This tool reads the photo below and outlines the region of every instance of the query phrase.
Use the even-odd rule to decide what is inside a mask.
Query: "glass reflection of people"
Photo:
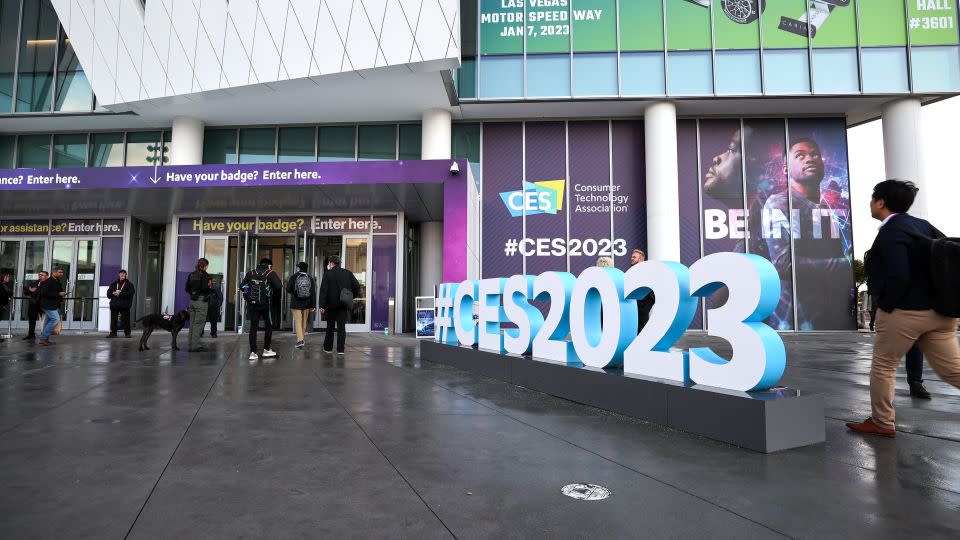
[[[829,330],[849,329],[852,324],[851,289],[852,264],[846,253],[836,210],[822,200],[821,187],[825,174],[824,158],[818,143],[809,137],[792,140],[788,151],[785,172],[788,177],[789,190],[771,195],[764,204],[762,225],[770,258],[784,281],[789,282],[793,273],[792,264],[796,264],[795,278],[805,291],[815,291],[816,298],[797,298],[797,323],[800,330],[822,329]],[[794,255],[791,261],[791,240],[793,244]],[[791,202],[793,223],[791,227]]]

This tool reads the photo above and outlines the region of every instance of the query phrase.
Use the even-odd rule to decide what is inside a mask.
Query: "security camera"
[[[460,171],[458,163],[454,161],[451,166],[450,169],[450,173],[454,175],[458,175]]]

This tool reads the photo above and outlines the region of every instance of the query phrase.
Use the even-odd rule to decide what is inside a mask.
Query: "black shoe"
[[[216,338],[217,336],[217,334],[213,333],[211,334],[211,338]]]
[[[108,339],[116,338],[119,337],[115,334],[109,334],[105,337]]]
[[[188,349],[188,352],[206,352],[209,350],[208,349],[202,346],[194,349]]]
[[[124,338],[125,337],[126,338],[130,338],[131,336],[131,334],[125,334]]]
[[[922,383],[909,383],[910,393],[911,396],[916,398],[923,399],[932,399],[931,395],[925,388]]]
[[[28,335],[21,339],[24,341],[31,341],[36,340],[36,336],[34,335]]]

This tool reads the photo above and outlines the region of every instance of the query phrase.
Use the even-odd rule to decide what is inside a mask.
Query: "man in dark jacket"
[[[219,323],[222,318],[223,294],[216,280],[211,278],[208,282],[208,285],[213,292],[209,297],[207,322],[210,323],[210,333],[211,337],[216,338]],[[200,335],[203,336],[203,330]]]
[[[303,348],[305,344],[305,336],[310,313],[315,311],[316,301],[316,284],[314,278],[307,273],[308,267],[307,262],[299,262],[298,267],[298,272],[290,276],[287,283],[286,290],[290,295],[290,304],[293,315],[293,323],[297,338],[296,348]]]
[[[11,283],[11,275],[7,272],[2,272],[0,275],[0,321],[4,321],[9,320],[9,316],[10,312],[13,308],[13,296],[14,296]]]
[[[107,293],[107,298],[109,298],[110,318],[110,332],[106,338],[117,338],[118,327],[122,327],[125,337],[129,338],[131,333],[130,313],[135,293],[135,288],[132,282],[127,279],[127,272],[121,269],[118,273],[118,279],[109,286]]]
[[[649,321],[650,313],[655,303],[655,296],[652,290],[642,299],[637,300],[638,316],[638,335]],[[646,255],[641,249],[634,249],[631,254],[630,265],[633,266],[646,261]]]
[[[200,341],[202,332],[205,325],[209,308],[208,304],[210,295],[214,292],[209,286],[210,276],[206,271],[210,262],[204,258],[199,258],[194,271],[188,275],[185,285],[185,290],[190,299],[188,310],[189,314],[189,331],[188,352],[205,352],[207,349],[201,345]]]
[[[32,341],[36,339],[35,331],[36,327],[36,323],[39,318],[41,311],[39,304],[39,290],[40,286],[49,276],[48,272],[44,271],[40,271],[36,281],[26,283],[23,287],[23,293],[27,300],[28,306],[27,312],[28,324],[28,334],[22,339],[25,341]]]
[[[276,272],[272,268],[272,260],[268,258],[262,258],[255,269],[248,272],[241,284],[241,291],[243,289],[250,322],[249,335],[250,354],[249,360],[253,361],[258,360],[257,349],[257,333],[260,320],[264,321],[264,347],[262,355],[265,358],[271,358],[276,356],[276,352],[271,349],[273,325],[270,319],[272,300],[282,289],[283,285]]]
[[[918,190],[913,183],[897,180],[888,180],[875,185],[871,202],[871,215],[882,223],[866,264],[869,289],[875,292],[879,309],[876,322],[876,338],[870,377],[870,388],[872,415],[863,422],[846,424],[851,430],[891,437],[896,435],[895,416],[893,404],[896,370],[901,360],[916,342],[934,370],[946,382],[960,388],[960,349],[956,335],[958,319],[937,314],[932,308],[931,299],[933,292],[929,243],[914,236],[935,237],[940,234],[931,224],[906,213],[912,205]]]
[[[346,332],[345,325],[353,306],[346,306],[341,302],[343,289],[349,291],[354,299],[361,297],[361,287],[353,273],[341,267],[341,259],[337,256],[331,256],[328,261],[327,269],[322,278],[319,294],[320,310],[327,323],[324,344],[323,348],[325,352],[333,352],[333,339],[335,331],[337,338],[337,354],[344,355]]]
[[[60,320],[60,315],[59,310],[64,298],[67,294],[61,282],[64,272],[62,268],[56,268],[50,278],[43,281],[39,288],[39,306],[44,314],[45,318],[44,324],[39,337],[38,343],[45,346],[54,345],[49,339]]]

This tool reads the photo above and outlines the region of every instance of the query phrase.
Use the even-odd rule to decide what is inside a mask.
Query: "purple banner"
[[[0,235],[7,236],[33,236],[40,235],[45,236],[49,234],[50,228],[50,221],[46,219],[42,220],[4,220],[0,221]]]
[[[257,220],[253,217],[230,217],[226,218],[185,218],[181,219],[178,229],[181,234],[199,234],[201,233],[210,235],[231,234],[241,234],[245,232],[254,233]]]
[[[371,314],[371,331],[381,331],[385,328],[393,326],[395,321],[389,321],[389,298],[396,298],[396,276],[397,266],[396,255],[397,241],[395,235],[377,235],[373,237],[372,256],[372,285],[370,310]]]
[[[545,184],[545,186],[566,186],[566,131],[564,122],[526,122],[525,130],[526,183],[561,181],[557,184]],[[555,252],[550,247],[554,239],[566,240],[566,192],[564,188],[563,193],[556,191],[562,206],[554,213],[544,212],[528,213],[524,216],[525,222],[525,238],[533,241],[534,249],[525,256],[527,274],[537,274],[547,271],[566,271],[567,263],[565,253]],[[531,188],[527,186],[523,189],[527,191]]]
[[[320,162],[312,163],[167,166],[147,167],[116,167],[60,169],[0,169],[0,190],[128,189],[182,188],[228,186],[269,187],[307,185],[421,183],[442,183],[457,176],[450,173],[450,160],[419,160],[409,161]],[[465,171],[467,166],[466,160],[459,160],[460,170]]]
[[[397,233],[398,221],[397,216],[374,216],[373,221],[373,233]]]
[[[614,228],[613,233],[615,266],[624,270],[628,269],[631,254],[634,249],[640,249],[647,253],[647,221],[646,200],[644,130],[642,121],[613,121],[612,126],[612,169],[613,185],[618,189],[614,195],[619,197],[614,204]]]
[[[200,237],[182,237],[178,239],[177,258],[176,263],[175,304],[173,310],[174,313],[187,308],[189,304],[189,297],[186,292],[185,287],[188,275],[195,269],[199,257],[200,249]]]
[[[697,122],[693,120],[680,120],[677,127],[678,143],[678,177],[680,245],[681,263],[689,266],[701,258],[700,187],[700,178],[698,172],[697,141]],[[689,328],[703,329],[702,301]]]
[[[523,126],[519,123],[485,123],[483,127],[483,192],[482,245],[483,277],[508,277],[523,272],[523,260],[517,249],[517,244],[523,237],[523,215],[513,215],[501,195],[522,190],[523,156]]]
[[[123,241],[122,237],[103,238],[101,245],[101,251],[100,286],[108,286],[118,279],[119,270],[122,269]]]
[[[125,232],[125,220],[121,219],[104,219],[102,227],[102,234],[105,236],[123,236]]]
[[[318,216],[313,219],[311,229],[314,234],[332,234],[355,233],[369,233],[371,229],[371,217],[366,215],[364,216]]]
[[[569,123],[569,149],[570,171],[568,186],[570,191],[569,204],[569,225],[570,233],[567,245],[570,263],[570,272],[577,275],[588,267],[596,265],[603,242],[611,242],[611,201],[620,194],[611,191],[609,131],[609,121],[580,121]]]

